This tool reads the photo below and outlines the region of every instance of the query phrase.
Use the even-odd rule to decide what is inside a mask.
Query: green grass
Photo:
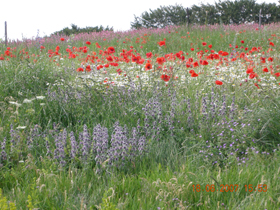
[[[13,209],[13,202],[17,209],[121,209],[146,210],[157,209],[280,209],[280,151],[280,117],[279,78],[273,74],[279,71],[279,28],[271,29],[258,32],[250,29],[236,36],[236,31],[204,30],[182,27],[175,30],[166,28],[165,34],[147,33],[147,44],[135,43],[142,34],[129,37],[131,42],[123,38],[116,38],[109,41],[98,41],[102,48],[95,48],[95,40],[86,40],[92,42],[87,53],[77,52],[78,56],[74,59],[68,59],[67,43],[61,41],[59,55],[49,58],[48,49],[56,49],[57,43],[48,43],[42,51],[33,46],[17,45],[16,51],[10,51],[18,57],[3,56],[6,50],[2,44],[0,54],[6,60],[0,60],[0,187],[0,207],[4,209]],[[119,67],[109,66],[105,71],[77,72],[83,59],[94,51],[104,64],[109,63],[99,52],[108,48],[113,45],[116,51],[115,56],[119,56],[123,49],[129,50],[131,45],[145,61],[142,65],[134,63],[119,62]],[[91,135],[98,124],[105,130],[98,138],[103,138],[108,130],[108,146],[117,149],[121,146],[128,156],[122,156],[110,166],[110,156],[98,157],[97,150],[86,150],[93,145],[84,147],[88,158],[84,158],[82,150],[88,131],[91,139],[98,134]],[[241,45],[240,40],[245,40],[244,47],[248,47],[248,52],[239,47],[236,51],[247,53],[254,47],[262,47],[261,51],[248,53],[248,59],[253,63],[238,58],[234,63],[228,55],[229,62],[214,66],[220,61],[208,59],[209,65],[201,66],[196,53],[204,49],[212,50],[207,47],[210,43],[215,53],[221,51],[233,52],[229,45]],[[186,60],[191,57],[200,64],[197,68],[187,68],[185,62],[177,64],[178,59],[164,63],[169,70],[173,66],[173,74],[157,69],[160,65],[155,60],[170,53],[177,54],[181,49],[184,53]],[[71,130],[81,147],[75,158],[71,160],[72,139]],[[138,151],[140,146],[133,143],[133,127],[137,132],[137,139],[145,135],[143,152]],[[249,64],[254,66],[254,72],[258,74],[258,79],[248,79],[246,72]],[[126,150],[123,142],[116,146],[110,139],[120,138],[124,141],[125,135],[129,142]],[[153,70],[141,70],[148,60],[152,60]],[[78,48],[85,46],[85,41],[80,40],[70,44]],[[170,81],[165,83],[160,77],[163,73],[170,75]],[[262,69],[273,65],[274,73],[264,73]],[[111,81],[124,83],[123,87],[108,85]],[[30,58],[26,58],[19,52],[24,49],[29,52]],[[161,47],[156,43],[166,38],[166,47]],[[197,77],[191,77],[190,69],[202,74]],[[154,56],[150,59],[146,58],[146,52],[152,52]],[[133,80],[137,88],[130,88],[129,80]],[[260,56],[266,57],[266,64],[260,63]],[[86,79],[76,79],[82,75],[92,75]],[[116,126],[116,121],[124,129],[120,132]],[[100,81],[90,73],[100,74]],[[115,75],[117,69],[122,69],[121,75]],[[223,85],[215,85],[216,80],[222,81]],[[62,156],[55,159],[56,150]],[[274,57],[274,62],[268,61],[268,57]],[[231,190],[222,188],[233,185]],[[278,36],[270,40],[272,33]],[[203,47],[201,42],[207,42],[207,46]],[[268,42],[273,42],[275,46],[271,46]],[[274,49],[270,52],[266,52],[270,48]],[[107,76],[109,82],[104,82]],[[66,164],[59,164],[63,160]]]

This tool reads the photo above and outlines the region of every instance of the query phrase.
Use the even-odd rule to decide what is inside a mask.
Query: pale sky
[[[202,0],[135,0],[79,0],[75,1],[71,0],[50,0],[46,1],[38,0],[5,0],[1,1],[0,24],[0,38],[5,39],[5,21],[7,21],[7,31],[8,39],[15,40],[17,39],[22,40],[22,35],[26,38],[36,37],[38,29],[39,31],[39,36],[42,37],[46,35],[48,36],[53,32],[61,30],[66,27],[71,28],[72,23],[78,26],[79,28],[101,26],[106,27],[107,25],[114,28],[114,31],[125,31],[130,30],[130,23],[134,21],[134,14],[139,18],[143,12],[156,9],[162,6],[167,6],[176,4],[181,5],[185,8],[190,7],[194,4],[200,6]],[[278,0],[257,0],[256,3],[276,3],[278,6]],[[203,0],[204,4],[214,4],[215,0]]]

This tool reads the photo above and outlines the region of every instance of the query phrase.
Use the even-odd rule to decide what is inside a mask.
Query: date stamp
[[[208,184],[204,186],[202,186],[199,184],[195,185],[192,185],[193,189],[193,192],[214,192],[220,191],[221,192],[237,192],[239,188],[239,185],[237,184],[222,184],[218,187],[217,187],[213,184],[210,185]],[[267,186],[266,184],[262,184],[254,185],[250,184],[248,185],[244,185],[245,192],[252,192],[256,191],[261,192],[267,192]]]

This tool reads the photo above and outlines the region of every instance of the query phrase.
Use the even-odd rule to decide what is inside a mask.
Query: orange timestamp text
[[[239,185],[237,184],[222,184],[221,183],[220,188],[216,188],[214,184],[211,185],[207,184],[204,188],[199,184],[195,185],[192,185],[193,189],[193,192],[199,192],[203,191],[210,192],[218,192],[216,191],[225,192],[237,192]],[[259,184],[255,186],[251,184],[247,185],[244,185],[245,192],[251,192],[255,191],[262,192],[267,192],[267,185],[265,184]]]

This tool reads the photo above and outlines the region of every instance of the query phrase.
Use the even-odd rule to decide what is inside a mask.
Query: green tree
[[[80,28],[76,25],[75,24],[71,24],[71,29],[67,27],[62,29],[62,30],[55,32],[50,35],[52,35],[56,34],[69,36],[73,34],[84,33],[98,32],[105,31],[113,31],[113,27],[109,28],[109,26],[108,25],[105,29],[102,25],[100,27],[96,26],[97,27],[90,27]]]
[[[251,22],[253,21],[258,23],[259,21],[259,13],[261,8],[261,22],[264,23],[278,22],[280,19],[279,13],[280,13],[279,7],[277,7],[275,3],[271,4],[261,3],[263,4],[258,4],[257,5],[256,0],[238,0],[240,1],[235,0],[234,2],[228,0],[226,1],[221,2],[221,0],[218,1],[220,2],[216,3],[215,2],[216,7],[221,14],[222,21],[226,24],[232,23],[233,24],[240,24],[246,22]]]
[[[134,14],[135,21],[134,19],[134,22],[131,22],[131,28],[134,29],[138,29],[142,27],[147,28],[161,28],[165,27],[169,25],[179,25],[186,24],[187,20],[187,14],[185,9],[180,5],[175,4],[177,5],[173,6],[160,6],[160,8],[153,10],[150,9],[150,12],[144,11],[146,12],[142,13],[140,17],[136,17]]]
[[[261,8],[261,20],[262,24],[273,23],[271,22],[276,22],[280,21],[280,7],[277,7],[275,3],[266,4],[265,3],[261,4],[258,4],[256,7],[258,14]],[[258,15],[256,15],[256,19],[259,19],[259,15]],[[255,21],[258,22],[258,20]]]
[[[217,23],[218,20],[219,22],[219,18],[218,11],[214,5],[210,5],[209,2],[207,5],[201,4],[201,6],[194,5],[191,7],[190,14],[191,12],[190,22],[194,24],[198,24],[202,25],[207,24],[212,24],[210,25]]]
[[[247,22],[259,22],[259,13],[261,8],[261,23],[267,23],[276,22],[280,21],[280,6],[276,6],[276,3],[270,4],[265,3],[261,4],[257,4],[255,0],[233,0],[235,1],[227,0],[223,1],[219,0],[219,2],[217,2],[213,5],[208,4],[206,5],[202,3],[200,6],[194,5],[188,9],[189,20],[191,24],[198,24],[202,25],[207,24],[219,24],[220,20],[225,24],[239,24]],[[170,25],[181,25],[187,23],[187,14],[186,10],[182,6],[174,5],[176,6],[161,7],[155,10],[151,10],[151,8],[149,12],[143,12],[139,18],[134,15],[135,21],[131,23],[131,28],[138,29],[142,27],[147,28],[161,28]]]

